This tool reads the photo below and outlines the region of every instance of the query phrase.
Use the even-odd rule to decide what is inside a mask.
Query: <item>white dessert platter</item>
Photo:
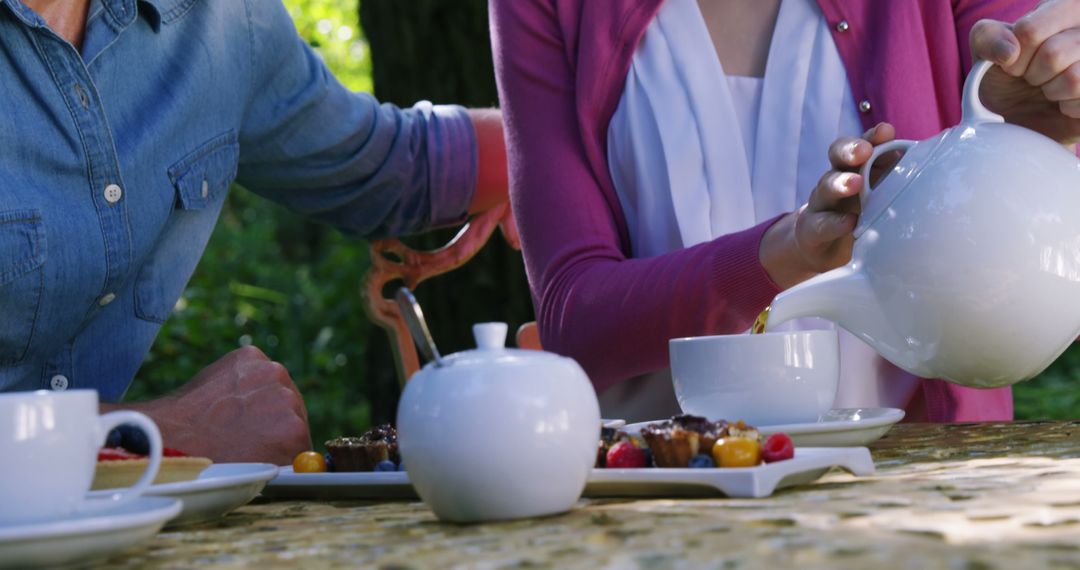
[[[868,475],[874,473],[874,465],[868,450],[862,447],[840,448],[797,448],[793,459],[747,468],[687,468],[591,469],[584,490],[584,497],[630,496],[662,498],[690,496],[724,496],[745,498],[770,496],[775,490],[809,483],[819,478],[833,467],[840,467],[856,475]],[[282,467],[278,476],[267,485],[262,495],[273,498],[407,500],[418,497],[405,472],[294,473],[291,467]]]
[[[270,481],[262,493],[265,498],[279,498],[337,500],[346,499],[412,500],[417,498],[417,494],[411,484],[407,472],[340,472],[318,473],[294,473],[292,466],[281,466],[276,478]]]
[[[874,473],[874,464],[868,450],[862,446],[841,448],[796,448],[794,458],[745,468],[649,468],[627,469],[593,469],[584,492],[585,497],[648,497],[661,498],[723,495],[732,498],[756,498],[767,497],[777,490],[813,482],[835,467],[840,467],[860,477]]]

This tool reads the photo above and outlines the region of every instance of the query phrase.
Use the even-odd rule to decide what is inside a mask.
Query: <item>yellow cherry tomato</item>
[[[294,473],[319,473],[326,472],[326,463],[323,455],[313,451],[306,451],[297,455],[293,462],[293,469]]]
[[[760,464],[760,443],[755,439],[739,437],[730,437],[717,440],[712,450],[712,454],[717,467],[752,467]]]

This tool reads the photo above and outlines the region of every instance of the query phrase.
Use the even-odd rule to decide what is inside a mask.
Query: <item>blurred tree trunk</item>
[[[456,103],[468,107],[497,107],[497,97],[489,37],[486,0],[361,0],[360,7],[361,26],[370,44],[375,95],[381,101],[409,107],[418,100],[429,100],[435,103]],[[510,323],[509,345],[517,326],[534,318],[520,253],[507,246],[498,233],[472,261],[462,268],[421,285],[416,293],[441,352],[445,354],[473,347],[471,325],[476,322],[501,321]],[[399,391],[387,338],[381,331],[372,335],[365,367],[373,422],[391,421],[395,413]],[[443,230],[406,240],[412,247],[433,249],[446,243],[455,234],[455,230]]]

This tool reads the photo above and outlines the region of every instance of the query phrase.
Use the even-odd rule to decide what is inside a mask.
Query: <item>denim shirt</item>
[[[255,192],[351,234],[370,237],[395,235],[462,220],[476,183],[475,137],[465,110],[422,103],[408,110],[379,104],[369,95],[350,92],[338,83],[299,36],[280,0],[92,0],[81,54],[19,0],[0,1],[0,271],[0,390],[96,388],[104,401],[120,400],[202,255],[231,183],[235,180]]]

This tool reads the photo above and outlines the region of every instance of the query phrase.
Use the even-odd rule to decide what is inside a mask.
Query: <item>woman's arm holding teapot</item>
[[[993,20],[981,20],[973,26],[970,36],[971,56],[999,64],[989,71],[981,85],[981,98],[988,108],[1004,116],[1007,121],[1038,131],[1070,147],[1080,141],[1080,0],[1047,0],[1012,25]]]

